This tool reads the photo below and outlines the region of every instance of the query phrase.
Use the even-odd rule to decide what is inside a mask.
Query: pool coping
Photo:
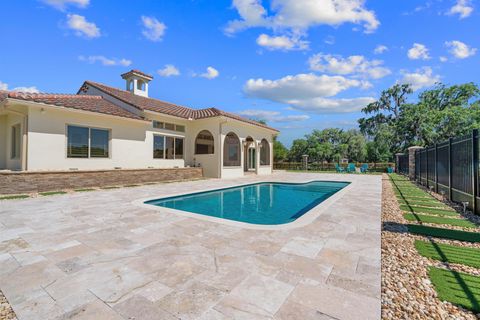
[[[133,205],[158,211],[164,213],[177,215],[188,218],[217,223],[234,227],[239,227],[244,229],[259,230],[286,230],[303,227],[311,223],[316,219],[327,209],[334,203],[345,195],[345,194],[356,182],[342,180],[341,181],[312,179],[294,183],[281,181],[262,181],[257,183],[280,183],[299,184],[309,183],[317,181],[340,182],[346,182],[349,184],[328,198],[306,212],[299,218],[289,223],[274,225],[266,225],[254,224],[243,222],[196,213],[152,205],[144,202],[155,200],[179,196],[183,196],[193,194],[219,190],[250,185],[254,184],[257,182],[251,182],[231,185],[220,188],[215,187],[193,192],[182,192],[170,194],[159,197],[151,197],[134,200],[130,203]]]

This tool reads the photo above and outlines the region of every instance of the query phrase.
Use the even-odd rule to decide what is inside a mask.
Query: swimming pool
[[[264,182],[203,192],[145,201],[146,204],[173,209],[214,217],[252,224],[269,225],[285,224],[296,220],[308,211],[322,202],[349,184],[349,182],[314,181],[305,183],[290,183]]]

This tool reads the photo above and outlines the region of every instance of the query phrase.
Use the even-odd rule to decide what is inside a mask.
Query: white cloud
[[[75,30],[75,34],[78,36],[84,36],[88,38],[95,38],[100,36],[100,29],[93,22],[89,22],[82,16],[75,14],[67,14],[67,25],[69,29]]]
[[[411,84],[414,91],[424,88],[433,86],[435,83],[440,82],[440,76],[433,74],[433,70],[429,67],[422,67],[424,68],[418,69],[414,72],[408,72],[402,69],[403,78],[399,81],[402,83]]]
[[[362,88],[363,82],[358,80],[346,78],[342,76],[335,76],[308,74],[299,74],[297,75],[291,75],[275,80],[253,79],[249,79],[244,86],[244,91],[248,96],[272,101],[289,105],[293,109],[311,112],[350,112],[359,110],[363,107],[365,101],[373,102],[373,98],[335,99],[327,99],[337,94],[350,88]]]
[[[311,117],[307,115],[281,115],[281,113],[277,111],[258,110],[258,109],[253,110],[249,108],[248,110],[240,111],[239,113],[240,115],[256,119],[264,120],[268,122],[296,122],[308,120]]]
[[[159,69],[157,72],[160,76],[164,77],[179,76],[180,74],[180,72],[178,68],[171,64],[166,64],[163,69]]]
[[[97,55],[93,56],[89,56],[87,57],[83,56],[79,56],[79,60],[87,62],[91,64],[98,62],[105,66],[122,66],[126,67],[131,65],[133,61],[124,58],[120,59],[114,58],[108,58],[104,56],[100,55]]]
[[[8,84],[1,81],[0,82],[0,90],[9,91],[23,92],[30,93],[37,93],[41,92],[34,86],[28,87],[16,87],[10,90],[8,88]]]
[[[462,19],[470,16],[474,9],[472,5],[470,0],[457,0],[456,4],[452,7],[450,9],[447,13],[447,14],[452,15],[456,15],[458,14],[460,19]]]
[[[310,69],[314,71],[325,72],[332,74],[349,75],[347,74],[360,75],[369,78],[378,79],[388,75],[392,72],[387,68],[383,66],[383,61],[379,60],[368,60],[363,56],[359,55],[355,55],[344,58],[342,56],[325,54],[320,53],[309,58]]]
[[[374,54],[382,54],[387,51],[389,50],[387,46],[383,45],[377,45],[377,46],[374,50]]]
[[[86,8],[89,4],[90,0],[42,0],[45,4],[49,5],[59,10],[64,11],[67,7],[67,6],[71,5],[75,6],[79,8]]]
[[[412,48],[409,49],[407,54],[409,59],[414,60],[426,60],[430,59],[429,52],[428,48],[424,45],[419,43],[414,43]]]
[[[282,50],[286,51],[293,50],[303,50],[308,49],[308,42],[303,40],[296,36],[292,37],[284,36],[270,36],[266,34],[261,34],[256,41],[258,45],[266,48],[269,50]]]
[[[455,40],[453,41],[449,41],[445,42],[445,45],[449,48],[449,52],[455,57],[459,59],[464,59],[472,56],[476,54],[477,50],[476,48],[473,48],[464,43],[460,41]]]
[[[365,0],[273,0],[271,3],[271,15],[263,6],[260,0],[233,0],[232,6],[238,11],[241,19],[230,21],[225,29],[227,34],[231,34],[252,27],[265,27],[273,29],[287,29],[299,31],[305,31],[309,28],[318,25],[325,25],[338,26],[345,23],[363,24],[366,33],[373,32],[380,24],[373,11],[367,10],[364,6]]]
[[[208,67],[206,72],[199,75],[197,76],[209,79],[213,79],[219,76],[219,71],[216,69],[210,66]]]
[[[141,17],[144,28],[141,33],[149,40],[154,41],[154,42],[161,41],[165,33],[166,28],[167,28],[165,24],[159,21],[154,17],[143,16]]]
[[[444,56],[440,56],[439,58],[440,62],[447,62],[448,60],[448,58]]]

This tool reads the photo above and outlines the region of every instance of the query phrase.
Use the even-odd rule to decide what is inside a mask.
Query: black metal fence
[[[479,137],[478,130],[474,130],[471,134],[453,138],[426,148],[415,151],[415,180],[419,183],[429,188],[438,193],[444,194],[449,199],[455,202],[464,203],[477,214],[480,214],[479,161]],[[408,172],[401,172],[408,175]]]
[[[274,170],[290,170],[292,171],[305,170],[305,162],[278,162],[274,164]],[[307,168],[308,171],[329,171],[336,172],[335,163],[309,162]],[[368,171],[373,172],[387,172],[387,168],[394,168],[396,164],[392,163],[368,163]],[[357,168],[360,168],[364,163],[358,162],[360,163],[354,163]],[[348,164],[340,164],[340,167],[346,168]]]

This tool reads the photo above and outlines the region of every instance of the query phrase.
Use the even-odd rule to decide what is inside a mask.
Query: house
[[[167,168],[202,167],[205,176],[222,178],[243,176],[247,172],[269,175],[272,171],[272,141],[278,131],[261,123],[214,108],[194,109],[169,103],[149,97],[148,84],[154,77],[137,70],[132,70],[121,75],[127,85],[125,91],[92,81],[85,81],[76,94],[49,94],[0,91],[0,169],[9,170],[36,171]]]

